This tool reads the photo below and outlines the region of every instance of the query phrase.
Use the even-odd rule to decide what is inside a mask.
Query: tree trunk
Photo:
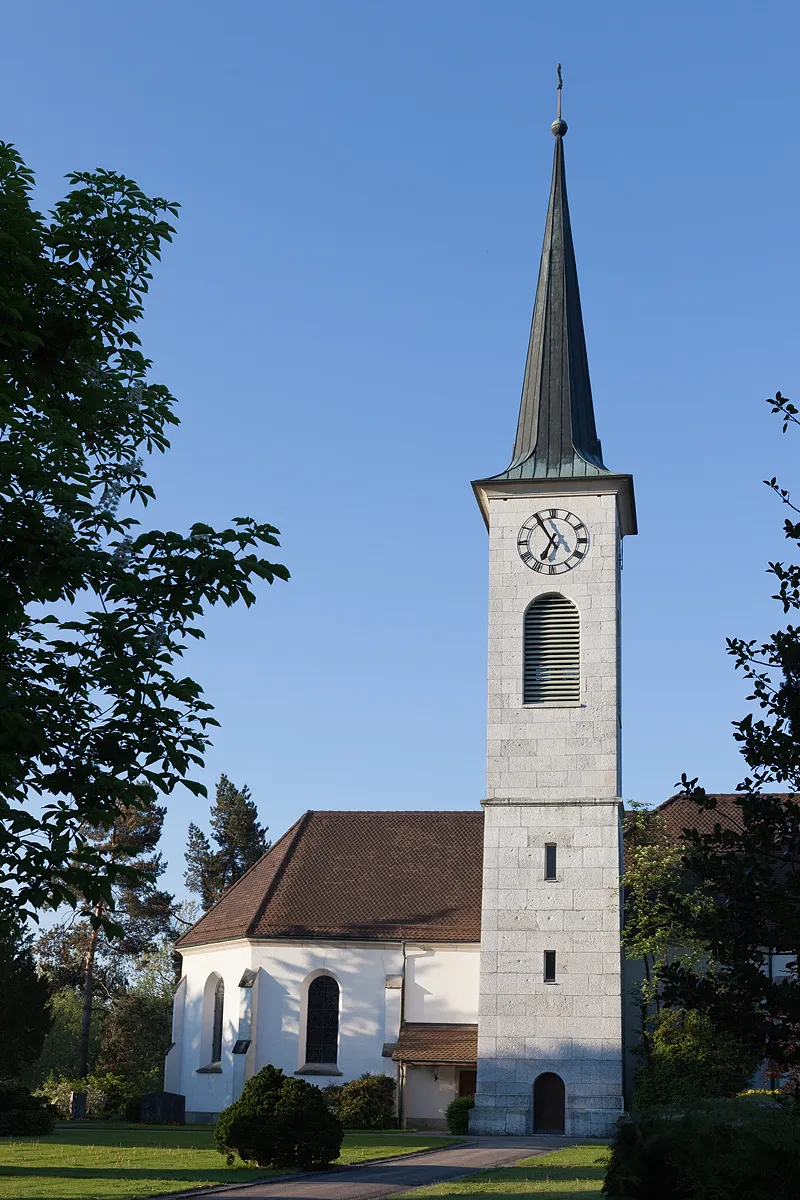
[[[89,1047],[93,997],[93,978],[96,952],[99,939],[99,929],[93,928],[84,961],[84,980],[82,1018],[78,1050],[78,1077],[84,1080],[88,1073]],[[102,914],[102,904],[98,903],[94,911],[94,915],[99,918]]]

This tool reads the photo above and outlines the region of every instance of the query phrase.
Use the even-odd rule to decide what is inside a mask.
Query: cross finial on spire
[[[552,133],[557,137],[562,137],[566,134],[568,127],[566,122],[562,120],[561,109],[562,79],[560,62],[557,66],[558,83],[557,88],[557,119],[552,123],[551,128]]]

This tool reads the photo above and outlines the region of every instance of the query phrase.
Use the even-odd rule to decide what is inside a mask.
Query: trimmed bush
[[[694,1105],[682,1112],[663,1108],[641,1110],[621,1119],[611,1147],[610,1162],[602,1193],[609,1200],[743,1200],[796,1200],[800,1175],[800,1120],[795,1109],[769,1097],[751,1096]]]
[[[445,1119],[450,1133],[458,1135],[466,1135],[469,1131],[469,1113],[474,1108],[475,1102],[473,1097],[458,1097],[451,1101],[445,1112]]]
[[[650,1056],[635,1076],[633,1109],[665,1105],[685,1106],[703,1099],[733,1098],[743,1090],[761,1061],[759,1053],[740,1043],[737,1039],[713,1026],[699,1014],[676,1009],[666,1009],[650,1020]]]
[[[324,1089],[323,1094],[331,1110],[347,1129],[378,1130],[396,1127],[395,1100],[396,1082],[391,1076],[366,1073],[359,1078],[339,1086],[333,1085]]]
[[[245,1161],[264,1167],[288,1168],[297,1167],[304,1169],[326,1167],[339,1156],[343,1135],[342,1124],[331,1110],[322,1091],[304,1080],[285,1077],[282,1071],[268,1065],[246,1083],[239,1099],[221,1113],[215,1129],[215,1142],[220,1153],[226,1156],[228,1164],[232,1165],[236,1154]]]
[[[17,1080],[0,1080],[0,1136],[38,1136],[52,1133],[54,1126],[56,1114],[52,1106],[42,1097],[31,1093],[28,1088]]]

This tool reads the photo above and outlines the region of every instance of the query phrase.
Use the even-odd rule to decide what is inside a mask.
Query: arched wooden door
[[[565,1129],[565,1087],[562,1079],[556,1073],[543,1073],[536,1079],[533,1089],[533,1123],[534,1133],[563,1133]]]

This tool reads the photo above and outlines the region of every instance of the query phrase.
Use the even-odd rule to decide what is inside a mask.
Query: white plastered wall
[[[480,960],[480,949],[474,945],[447,949],[431,947],[407,947],[406,971],[405,1020],[411,1022],[476,1023],[478,1018],[478,995]]]
[[[171,1066],[171,1088],[185,1094],[187,1113],[196,1120],[218,1112],[235,1098],[243,1080],[269,1063],[292,1075],[304,1066],[304,999],[309,981],[321,972],[335,977],[340,989],[338,1075],[306,1076],[320,1086],[347,1081],[367,1072],[396,1075],[395,1063],[383,1055],[384,1045],[398,1040],[401,1014],[401,990],[392,984],[404,973],[404,954],[401,945],[362,942],[290,941],[256,942],[241,940],[183,952],[184,983],[176,996],[175,1030],[181,1028],[179,1081]],[[402,1001],[405,1021],[473,1023],[477,1020],[479,950],[474,946],[410,945],[406,947],[405,996]],[[203,1065],[203,997],[210,975],[220,975],[226,983],[221,1074],[197,1073]],[[244,1073],[231,1052],[235,1039],[248,1037],[243,1014],[252,1014],[251,1041]],[[439,1101],[433,1102],[420,1081],[420,1102],[426,1111],[418,1113],[406,1094],[406,1118],[439,1116]],[[250,1002],[242,998],[239,983],[246,969],[258,971]],[[456,1082],[446,1072],[434,1091],[452,1098]]]

